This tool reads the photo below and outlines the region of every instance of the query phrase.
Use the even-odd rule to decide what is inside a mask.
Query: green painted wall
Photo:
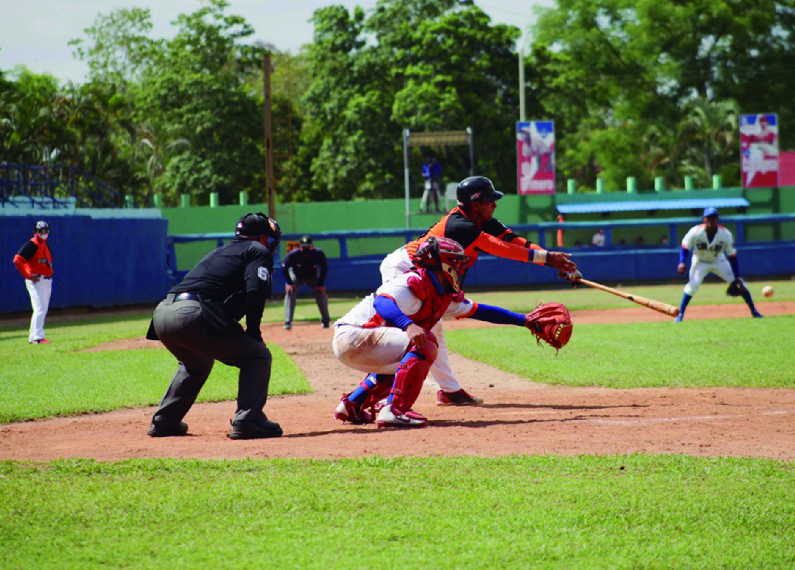
[[[276,217],[284,233],[312,233],[330,231],[384,229],[401,229],[405,227],[405,201],[400,199],[363,201],[298,203],[276,204]],[[246,206],[232,205],[212,208],[208,206],[197,206],[185,208],[162,208],[162,213],[169,221],[169,234],[232,232],[237,219],[247,212],[267,211],[266,204],[250,204]],[[553,220],[554,196],[526,196],[508,195],[498,202],[497,217],[508,225]],[[401,237],[352,239],[348,241],[349,254],[353,256],[388,253],[404,243]],[[177,244],[176,250],[179,269],[183,270],[192,267],[202,256],[215,247],[216,241]],[[419,208],[419,198],[411,201],[411,226],[419,234],[438,220],[439,214],[415,214]],[[339,256],[337,240],[320,240],[315,243],[331,257]]]
[[[626,193],[618,192],[526,196],[508,195],[498,202],[496,216],[507,225],[555,221],[555,204],[566,203],[648,200],[653,196],[662,200],[707,197],[746,197],[752,205],[747,210],[747,214],[782,213],[795,213],[795,187],[777,189],[733,189]],[[405,227],[405,205],[403,199],[361,201],[276,204],[276,217],[285,233],[312,233],[328,231],[386,229],[399,229]],[[233,205],[214,207],[162,208],[162,215],[169,219],[169,234],[232,232],[237,219],[247,212],[268,211],[265,204],[250,204],[246,206]],[[349,240],[349,254],[354,255],[384,254],[403,244],[401,237]],[[614,239],[633,244],[641,234],[646,245],[658,243],[661,237],[668,234],[666,225],[641,229],[627,228],[615,230]],[[749,227],[748,240],[759,241],[784,239],[795,240],[795,223],[788,223],[776,228],[763,225]],[[177,245],[178,268],[187,270],[216,245],[213,241]],[[567,215],[567,221],[605,221],[646,218],[637,211],[606,214]],[[411,201],[411,226],[420,233],[439,219],[437,214],[413,214],[419,209],[419,198]],[[565,244],[572,247],[577,241],[589,246],[593,230],[566,230]],[[324,240],[316,242],[331,258],[339,255],[337,240]],[[661,218],[689,216],[691,211],[658,211],[655,215]],[[546,234],[546,244],[555,244],[555,231]],[[740,212],[724,211],[724,217]],[[529,238],[537,242],[539,236],[530,234]]]

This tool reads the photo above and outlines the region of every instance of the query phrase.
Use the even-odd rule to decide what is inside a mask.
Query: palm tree
[[[738,123],[739,111],[736,102],[732,100],[712,101],[702,97],[698,97],[690,102],[685,116],[679,124],[680,144],[685,148],[684,157],[684,167],[693,170],[699,161],[702,165],[704,173],[708,179],[726,162],[736,155],[738,135]]]
[[[156,193],[158,186],[158,180],[165,170],[170,160],[177,154],[177,149],[190,147],[190,142],[187,138],[181,137],[175,138],[170,140],[168,135],[148,125],[144,125],[139,131],[139,145],[148,151],[149,157],[146,163],[146,169],[150,184],[150,190],[152,194]]]

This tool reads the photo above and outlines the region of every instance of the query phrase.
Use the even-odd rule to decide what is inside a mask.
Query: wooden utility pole
[[[263,58],[263,82],[264,104],[263,108],[264,126],[264,141],[265,163],[266,187],[266,196],[268,207],[268,215],[273,218],[276,218],[275,197],[275,189],[273,169],[272,119],[271,76],[273,70],[270,53],[266,53]]]

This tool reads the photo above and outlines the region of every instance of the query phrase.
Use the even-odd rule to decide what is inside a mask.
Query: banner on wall
[[[747,114],[740,117],[740,147],[742,184],[743,188],[768,187],[777,187],[779,183],[778,123],[776,114]]]
[[[517,181],[518,194],[550,194],[555,192],[555,144],[554,121],[529,121],[516,123]]]

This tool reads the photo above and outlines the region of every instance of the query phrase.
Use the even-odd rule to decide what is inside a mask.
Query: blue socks
[[[687,306],[692,298],[692,296],[687,294],[688,293],[683,293],[683,295],[682,299],[680,303],[679,312],[679,317],[683,317]]]

